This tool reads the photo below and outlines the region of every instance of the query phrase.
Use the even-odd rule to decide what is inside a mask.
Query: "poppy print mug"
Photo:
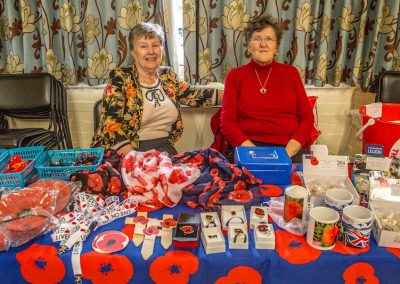
[[[359,248],[363,248],[368,247],[369,243],[373,220],[373,215],[372,211],[367,208],[361,206],[355,205],[351,205],[344,208],[343,211],[341,227],[341,233],[340,240],[346,245],[352,247]]]
[[[285,190],[284,213],[283,215],[285,222],[288,222],[295,218],[299,219],[301,221],[306,221],[306,211],[308,200],[308,191],[305,187],[294,185],[296,186],[288,186]]]
[[[307,242],[311,247],[322,250],[329,250],[334,248],[340,230],[338,226],[339,218],[339,213],[334,210],[330,208],[324,207],[315,207],[310,210],[310,218],[307,231],[307,236],[306,238]]]

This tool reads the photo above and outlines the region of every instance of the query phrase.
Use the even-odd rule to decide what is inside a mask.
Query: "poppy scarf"
[[[247,208],[254,204],[259,204],[261,200],[259,192],[259,185],[261,181],[253,176],[248,170],[243,167],[241,169],[232,164],[228,163],[228,161],[221,153],[209,148],[200,150],[180,153],[176,155],[172,158],[172,164],[196,164],[200,169],[201,175],[194,183],[189,185],[183,190],[183,194],[181,202],[192,208],[199,206],[201,209],[214,210],[219,210],[221,205],[243,205]]]

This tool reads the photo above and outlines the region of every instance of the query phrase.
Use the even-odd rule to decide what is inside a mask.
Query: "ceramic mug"
[[[308,224],[307,235],[306,239],[308,244],[313,247],[317,249],[324,250],[329,250],[334,248],[340,230],[338,226],[339,218],[339,213],[334,210],[330,208],[324,207],[315,207],[310,210],[310,219]]]
[[[364,207],[356,205],[351,205],[344,208],[342,218],[341,234],[340,239],[345,245],[357,248],[363,248],[368,247],[369,243],[373,220],[373,215],[372,211]]]
[[[348,191],[343,189],[334,188],[326,191],[325,200],[325,205],[330,208],[336,211],[342,216],[343,209],[347,206],[352,204],[353,200],[353,194]]]
[[[296,186],[288,186],[285,190],[284,215],[284,221],[288,222],[295,218],[305,222],[306,216],[306,211],[308,200],[308,191],[305,187],[294,185]]]

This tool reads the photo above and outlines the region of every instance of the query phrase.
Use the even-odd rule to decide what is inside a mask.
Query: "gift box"
[[[257,206],[252,206],[250,210],[250,228],[254,230],[255,226],[261,223],[263,223],[267,224],[268,222],[268,214],[267,207]]]
[[[225,240],[219,227],[212,227],[210,228],[204,228],[202,229],[201,238],[206,254],[221,253],[226,251]]]
[[[310,202],[314,207],[324,205],[325,194],[328,189],[335,188],[340,188],[349,191],[353,196],[353,205],[359,205],[360,201],[360,197],[357,191],[348,176],[348,166],[349,160],[348,156],[344,156],[328,155],[328,150],[326,145],[311,145],[311,154],[303,155],[303,178],[305,186],[309,192],[310,198]]]
[[[195,213],[179,213],[178,220],[175,232],[173,239],[173,246],[180,248],[197,248],[199,244],[200,228],[200,218],[199,214]]]
[[[230,224],[234,224],[238,223],[239,224],[244,224],[247,228],[247,222],[245,210],[244,206],[240,205],[222,205],[221,208],[222,230],[227,231]]]
[[[400,203],[398,202],[387,201],[375,200],[371,199],[369,205],[369,206],[372,211],[374,215],[374,219],[372,227],[372,233],[379,247],[380,246],[385,247],[400,248],[400,231],[398,230],[395,231],[387,229],[382,222],[381,217],[381,211],[390,214],[394,214],[394,216],[400,217]],[[388,220],[386,221],[390,223],[395,223]]]
[[[221,228],[221,223],[217,212],[203,212],[205,213],[200,213],[201,221],[201,225],[202,229],[207,228],[213,228],[211,227]]]
[[[233,224],[229,224],[228,232],[229,246],[230,249],[248,249],[249,244],[249,240],[247,228],[246,224],[232,223]]]
[[[243,166],[248,170],[256,177],[262,180],[262,184],[269,184],[286,185],[291,183],[290,180],[292,166],[292,162],[286,151],[283,147],[244,147],[240,146],[235,148],[235,155],[234,153],[235,162],[239,167]]]
[[[258,249],[275,249],[275,235],[272,224],[259,224],[255,226],[254,231],[255,248]]]

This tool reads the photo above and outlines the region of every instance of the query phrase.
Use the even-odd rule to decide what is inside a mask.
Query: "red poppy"
[[[147,224],[149,220],[146,217],[142,216],[137,216],[133,218],[133,222],[136,223]]]
[[[294,201],[286,201],[284,207],[284,218],[286,222],[288,222],[302,213],[303,208],[298,202]]]
[[[266,224],[261,224],[257,226],[258,231],[264,233],[268,232],[269,228],[270,227]]]
[[[177,223],[177,221],[175,221],[175,220],[171,218],[167,218],[160,222],[160,225],[165,228],[175,227]]]
[[[253,196],[252,192],[245,190],[237,190],[230,192],[228,196],[228,199],[233,200],[237,202],[244,203],[248,202],[252,200]]]
[[[282,188],[276,185],[267,184],[263,184],[259,186],[259,189],[260,193],[262,196],[273,197],[281,196],[282,194]]]
[[[88,176],[88,180],[87,182],[88,186],[92,188],[94,190],[92,191],[100,192],[103,187],[104,186],[103,181],[100,175],[96,173],[92,174],[89,174]]]
[[[244,190],[246,189],[246,185],[244,181],[240,180],[238,180],[234,186],[234,190],[236,191],[240,190]]]
[[[214,168],[210,171],[210,175],[214,177],[218,176],[219,172],[218,173],[218,169]]]
[[[58,250],[53,246],[48,246],[36,244],[32,244],[30,247],[16,254],[16,259],[20,264],[20,270],[23,277],[27,282],[34,283],[57,283],[64,279],[65,273],[65,267],[63,262],[58,256]]]
[[[156,284],[167,284],[171,283],[178,284],[185,284],[189,282],[190,275],[194,274],[198,271],[199,263],[198,258],[192,253],[187,251],[177,250],[167,252],[164,256],[161,256],[154,260],[150,266],[150,276]]]
[[[266,216],[265,215],[265,211],[263,209],[259,208],[255,208],[255,214],[260,217]]]
[[[343,278],[345,282],[345,284],[360,283],[377,284],[379,283],[379,279],[374,274],[375,270],[374,270],[373,266],[368,263],[364,262],[358,262],[349,266],[343,273]]]
[[[331,250],[334,251],[334,252],[346,255],[348,254],[352,255],[368,252],[370,248],[370,246],[368,246],[364,248],[355,248],[345,245],[340,241],[337,241],[335,247]]]
[[[340,231],[340,229],[336,226],[334,226],[327,229],[323,232],[323,237],[322,235],[323,242],[327,245],[332,245],[335,243],[337,236]]]
[[[227,276],[224,276],[218,279],[214,284],[227,284],[236,283],[257,284],[262,283],[262,277],[260,273],[256,270],[253,268],[246,266],[238,266],[233,268],[229,271]]]
[[[119,255],[107,254],[103,254],[96,252],[89,252],[81,256],[82,277],[90,280],[94,283],[128,283],[134,274],[134,268],[128,257]]]
[[[202,163],[204,159],[203,155],[199,154],[198,153],[195,157],[188,159],[190,160],[184,161],[187,163],[193,163],[200,164]]]
[[[303,236],[298,236],[282,230],[275,230],[276,244],[276,250],[280,257],[293,264],[305,264],[316,260],[321,256],[321,251],[310,246],[308,244]]]
[[[319,164],[319,162],[317,158],[313,156],[310,158],[311,165],[314,165],[315,166]]]
[[[148,226],[150,227],[146,227],[144,230],[143,228],[143,232],[144,234],[149,236],[154,235],[158,235],[158,234],[160,230],[155,226]]]
[[[194,231],[193,227],[189,225],[184,225],[186,226],[180,226],[179,228],[183,233],[185,235],[192,234]]]
[[[129,240],[127,236],[120,232],[104,232],[102,236],[101,236],[96,240],[94,242],[96,247],[103,252],[116,252],[121,250],[124,249],[127,244]]]
[[[390,247],[386,248],[386,250],[393,254],[398,258],[400,259],[400,249],[398,248],[388,248]],[[368,247],[369,249],[369,246]]]
[[[174,169],[169,177],[168,181],[173,184],[180,184],[188,181],[188,177],[185,174],[182,169]]]
[[[296,185],[303,186],[302,180],[301,180],[300,176],[296,173],[292,172],[291,175],[291,183],[292,185]]]

